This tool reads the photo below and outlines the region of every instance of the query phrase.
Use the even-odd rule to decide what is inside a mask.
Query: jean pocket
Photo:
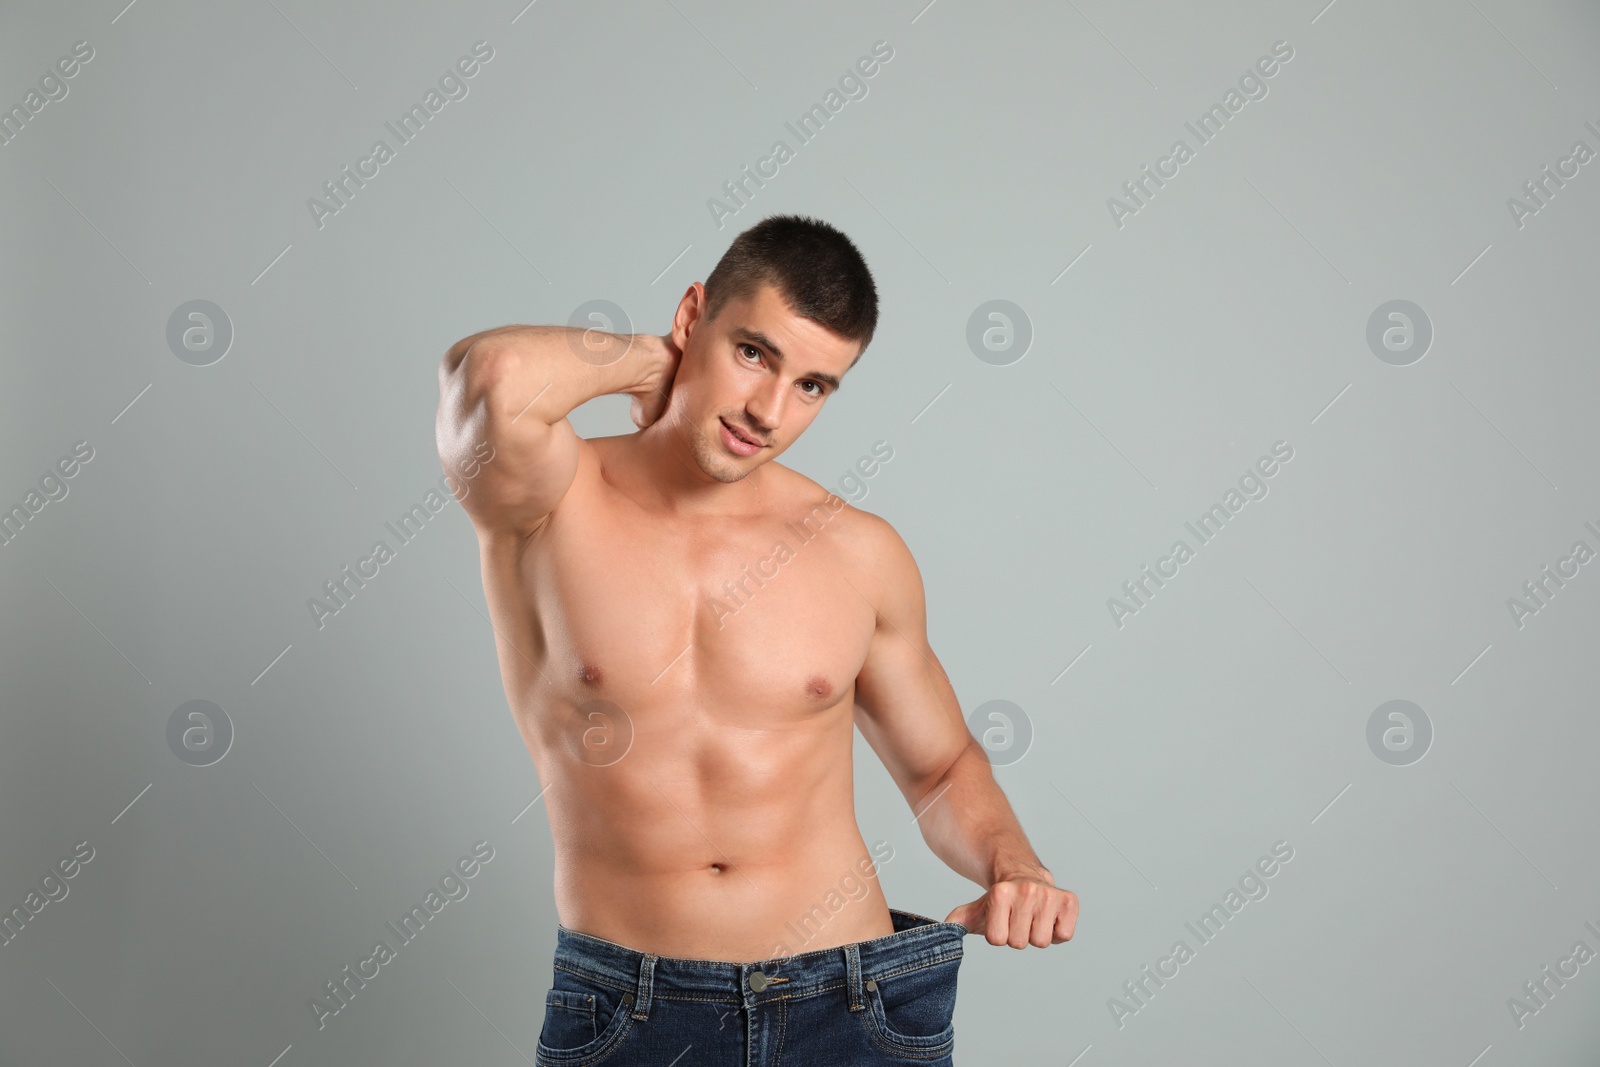
[[[592,981],[559,969],[556,973],[556,986],[547,991],[543,1024],[537,1041],[536,1060],[540,1067],[589,1067],[600,1063],[616,1049],[631,1026],[634,995],[607,985]]]
[[[912,970],[871,977],[863,975],[867,1009],[864,1013],[876,1039],[885,1046],[912,1058],[933,1058],[948,1052],[954,1042],[954,1015],[958,972],[962,958],[958,956]]]

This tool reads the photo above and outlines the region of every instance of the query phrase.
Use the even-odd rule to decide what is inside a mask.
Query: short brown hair
[[[774,285],[794,312],[859,345],[858,356],[871,341],[877,324],[878,302],[874,280],[859,250],[844,233],[822,220],[798,215],[777,215],[766,218],[737,236],[704,282],[707,298],[706,319],[713,319],[729,301],[751,295],[763,285]]]

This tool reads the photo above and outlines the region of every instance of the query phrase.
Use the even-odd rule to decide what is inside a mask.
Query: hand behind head
[[[637,428],[644,429],[659,420],[669,404],[671,392],[683,354],[669,334],[658,338],[659,365],[657,370],[638,391],[634,393],[630,408],[630,416]]]

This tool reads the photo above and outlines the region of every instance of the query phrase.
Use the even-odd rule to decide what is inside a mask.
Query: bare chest
[[[666,707],[692,715],[704,723],[774,728],[806,721],[850,696],[873,633],[875,614],[839,543],[838,517],[826,512],[670,528],[640,522],[628,508],[590,500],[591,512],[551,526],[528,550],[520,572],[544,637],[545,689],[573,706],[600,697],[637,715]]]

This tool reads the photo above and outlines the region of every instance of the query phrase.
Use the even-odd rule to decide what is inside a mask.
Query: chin
[[[720,482],[731,483],[744,479],[762,465],[765,459],[752,457],[753,462],[741,463],[738,459],[724,455],[719,452],[707,470],[708,474]]]
[[[708,436],[704,431],[697,431],[691,439],[694,446],[692,450],[697,466],[708,476],[721,483],[729,484],[742,480],[760,466],[760,462],[745,466],[739,464],[735,458],[724,453],[719,437]]]
[[[707,472],[712,477],[723,484],[731,484],[744,479],[754,468],[746,469],[725,469]]]

